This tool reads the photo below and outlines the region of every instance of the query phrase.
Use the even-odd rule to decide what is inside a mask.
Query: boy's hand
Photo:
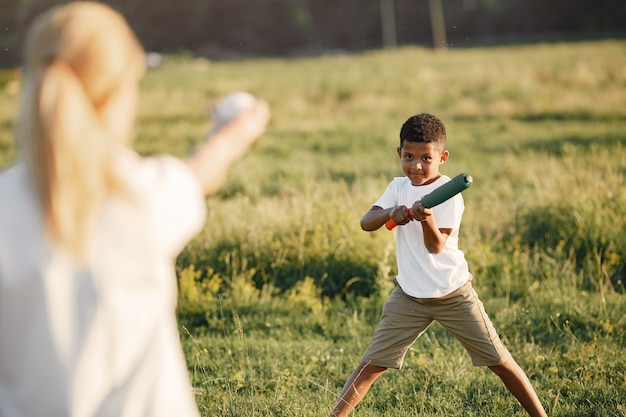
[[[405,206],[395,206],[392,210],[388,216],[398,225],[403,225],[414,219],[409,208]]]
[[[410,209],[410,213],[413,219],[420,221],[421,222],[426,221],[433,215],[432,209],[423,207],[420,201],[416,201]]]

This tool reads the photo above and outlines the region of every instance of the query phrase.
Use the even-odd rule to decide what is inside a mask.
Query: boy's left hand
[[[420,201],[416,201],[412,206],[410,210],[412,217],[416,220],[421,222],[423,221],[427,221],[429,217],[431,217],[433,213],[431,209],[423,207]]]

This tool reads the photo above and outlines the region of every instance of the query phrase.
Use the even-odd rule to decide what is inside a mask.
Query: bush
[[[560,258],[569,260],[582,275],[581,290],[598,290],[605,284],[604,279],[609,280],[613,289],[623,291],[625,279],[626,246],[624,235],[626,220],[626,198],[622,192],[607,197],[577,202],[568,200],[557,205],[545,205],[525,209],[517,216],[514,235],[507,238],[507,242],[514,242],[519,238],[523,247],[534,252],[550,255],[561,255]]]

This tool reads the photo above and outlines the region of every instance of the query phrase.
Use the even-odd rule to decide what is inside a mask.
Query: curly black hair
[[[442,121],[433,115],[426,113],[422,113],[410,117],[403,125],[400,132],[400,147],[402,147],[405,142],[412,142],[433,143],[442,150],[445,148],[446,140],[446,128]]]

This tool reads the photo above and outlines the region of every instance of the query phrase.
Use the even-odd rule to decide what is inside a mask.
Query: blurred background
[[[626,33],[626,1],[620,0],[310,0],[104,0],[124,14],[148,51],[187,54],[217,60],[264,56],[296,57],[355,51],[410,44],[439,48],[511,43],[624,37]],[[20,44],[24,33],[34,16],[53,5],[68,2],[56,0],[0,0],[0,67],[19,66]]]

